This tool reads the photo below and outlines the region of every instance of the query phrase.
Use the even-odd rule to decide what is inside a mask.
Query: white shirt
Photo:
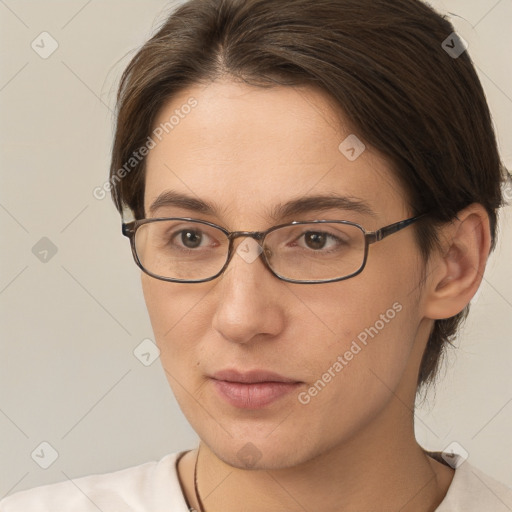
[[[5,498],[0,503],[0,512],[99,512],[177,512],[189,512],[177,475],[176,462],[182,452],[167,455],[157,462],[150,462],[126,469],[101,475],[92,475],[19,492]],[[466,461],[457,468],[445,498],[435,512],[512,512],[512,490],[474,467]]]

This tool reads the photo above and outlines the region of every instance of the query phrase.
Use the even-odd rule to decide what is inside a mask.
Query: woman
[[[183,412],[201,439],[198,448],[115,473],[98,475],[19,493],[3,501],[1,511],[235,511],[499,511],[512,510],[512,492],[462,459],[460,455],[426,452],[414,438],[414,406],[416,394],[433,382],[443,348],[455,334],[480,283],[489,253],[495,244],[503,174],[487,104],[464,42],[449,23],[418,0],[191,0],[177,9],[131,61],[121,80],[110,180],[114,202],[124,216],[123,233],[130,238],[164,371]]]

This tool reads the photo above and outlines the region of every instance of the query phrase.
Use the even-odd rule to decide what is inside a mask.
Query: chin
[[[289,431],[285,430],[279,435],[275,434],[265,437],[257,433],[253,436],[247,435],[230,437],[226,434],[221,441],[218,437],[213,439],[208,435],[200,436],[202,441],[215,455],[219,459],[229,466],[239,469],[250,470],[275,470],[293,467],[312,459],[319,455],[320,450],[315,450],[313,446],[304,445],[304,439],[308,436],[301,436],[295,440],[295,436],[291,436]]]

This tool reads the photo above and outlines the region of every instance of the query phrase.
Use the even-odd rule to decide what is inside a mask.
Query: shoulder
[[[100,510],[114,510],[118,512],[140,512],[150,510],[158,511],[171,509],[179,512],[187,510],[177,475],[175,462],[182,452],[167,455],[159,461],[150,462],[115,472],[78,478],[19,492],[0,500],[0,512],[54,512],[60,510],[68,512],[96,512]]]
[[[452,482],[444,499],[435,512],[482,512],[486,511],[501,512],[510,512],[512,509],[512,490],[503,483],[497,480],[475,467],[467,461],[461,463],[456,467]]]

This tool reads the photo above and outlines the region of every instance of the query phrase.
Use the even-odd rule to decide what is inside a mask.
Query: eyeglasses
[[[246,251],[253,251],[252,261],[259,257],[271,273],[281,280],[294,283],[311,284],[340,281],[353,277],[362,272],[366,264],[369,246],[409,226],[425,215],[426,213],[388,225],[370,233],[358,224],[343,220],[333,221],[329,220],[297,221],[272,227],[264,232],[239,231],[231,232],[211,222],[189,218],[154,218],[138,220],[122,225],[122,233],[130,239],[132,252],[136,264],[147,274],[157,279],[170,282],[195,283],[211,281],[221,275],[227,267],[234,254],[233,243],[236,238],[249,237],[256,240],[251,249],[250,244],[246,244]]]

